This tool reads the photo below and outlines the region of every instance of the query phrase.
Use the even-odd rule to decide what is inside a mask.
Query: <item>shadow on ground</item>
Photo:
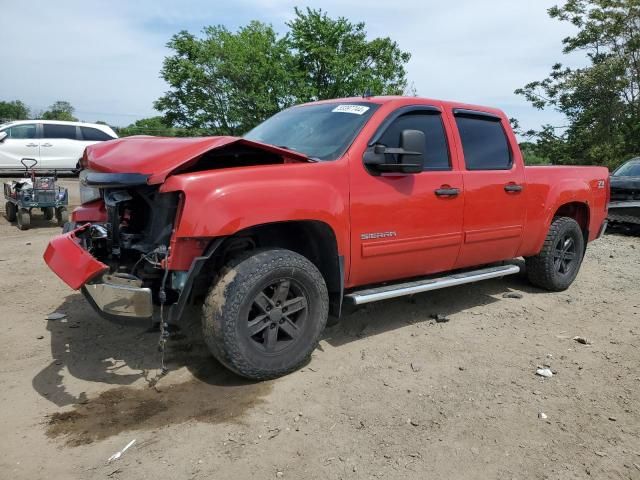
[[[39,209],[34,209],[31,216],[31,220],[29,229],[38,229],[47,228],[55,230],[56,233],[59,233],[61,227],[57,223],[55,219],[49,220],[45,219],[42,213]],[[5,214],[3,217],[7,222],[13,224],[18,232],[17,222],[9,222]]]
[[[514,291],[530,294],[550,293],[544,290],[533,287],[528,281],[524,272],[524,261],[517,260],[509,262],[521,266],[521,272],[515,275],[454,287],[368,304],[358,308],[342,318],[339,324],[326,330],[323,339],[335,347],[370,336],[377,335],[408,325],[433,321],[434,316],[446,318],[457,313],[503,300],[501,295]],[[408,310],[407,305],[412,305]]]
[[[47,435],[51,437],[63,437],[67,445],[73,446],[93,442],[127,430],[146,430],[192,420],[214,423],[238,421],[246,411],[261,403],[273,386],[268,382],[250,382],[231,373],[213,359],[202,342],[192,335],[177,334],[175,340],[171,341],[165,359],[170,371],[166,377],[159,377],[160,355],[157,349],[158,331],[117,325],[102,319],[92,310],[80,294],[69,295],[56,311],[68,315],[64,320],[48,321],[47,327],[51,336],[51,363],[33,378],[32,385],[38,393],[60,407],[73,406],[47,418]],[[88,382],[104,383],[114,386],[96,396],[88,396],[85,392],[73,393],[69,376]],[[186,367],[192,375],[182,376],[177,370]],[[132,385],[140,380],[144,380],[146,386]]]
[[[158,330],[120,326],[102,319],[95,313],[80,294],[72,294],[55,310],[66,314],[66,320],[47,321],[51,339],[51,363],[33,378],[32,385],[38,393],[60,407],[72,406],[71,410],[66,409],[49,417],[47,434],[52,437],[64,437],[68,446],[88,443],[128,430],[150,429],[191,420],[207,422],[233,421],[264,400],[271,390],[272,382],[250,382],[231,373],[213,359],[199,336],[198,311],[189,311],[182,329],[169,343],[165,361],[170,371],[166,377],[159,378],[160,355],[157,349]],[[335,347],[369,336],[380,334],[411,324],[430,321],[430,315],[439,314],[445,316],[498,301],[505,292],[516,290],[533,294],[543,292],[530,286],[521,275],[381,302],[358,310],[344,317],[339,325],[325,330],[324,339]],[[89,398],[85,392],[73,393],[73,385],[79,385],[68,377],[114,386],[95,397]],[[182,378],[176,370],[185,367],[192,374]],[[414,307],[407,310],[407,303]]]

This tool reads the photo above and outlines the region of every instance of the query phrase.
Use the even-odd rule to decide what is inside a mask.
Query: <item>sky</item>
[[[563,38],[574,33],[573,27],[549,18],[545,10],[563,0],[397,0],[393,1],[357,0],[292,1],[288,0],[236,0],[232,1],[194,0],[170,1],[165,0],[109,1],[87,0],[37,0],[8,2],[0,0],[0,100],[23,100],[33,111],[43,111],[56,100],[66,100],[76,107],[76,116],[85,121],[102,120],[116,126],[125,126],[140,118],[157,115],[152,103],[169,88],[159,76],[163,58],[171,53],[165,46],[172,35],[183,29],[198,35],[205,26],[220,24],[234,30],[254,19],[269,23],[279,32],[286,32],[286,22],[294,16],[294,6],[321,8],[333,17],[343,16],[354,22],[365,21],[369,38],[389,36],[413,56],[407,66],[408,78],[419,96],[460,101],[501,108],[511,117],[517,118],[526,130],[548,123],[557,126],[565,124],[562,115],[550,110],[537,111],[513,91],[529,82],[545,78],[553,64],[559,61],[570,66],[580,66],[586,61],[578,55],[566,56],[561,53]]]

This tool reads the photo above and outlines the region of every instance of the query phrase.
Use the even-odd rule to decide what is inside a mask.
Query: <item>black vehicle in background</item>
[[[610,178],[611,197],[609,205],[609,210],[608,217],[610,221],[640,225],[640,156],[628,161],[613,172]]]

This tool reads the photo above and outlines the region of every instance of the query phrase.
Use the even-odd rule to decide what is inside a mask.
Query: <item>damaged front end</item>
[[[105,318],[125,320],[130,323],[135,319],[149,320],[154,316],[157,306],[170,306],[169,320],[174,323],[180,318],[191,291],[194,280],[219,243],[213,242],[213,235],[196,238],[182,235],[179,239],[175,233],[185,198],[183,192],[162,192],[162,186],[169,176],[181,174],[188,175],[211,170],[287,164],[313,161],[304,154],[279,147],[235,137],[171,138],[151,137],[128,137],[89,146],[81,159],[80,188],[81,207],[74,210],[71,222],[63,234],[51,240],[43,258],[53,271],[73,289],[81,289],[93,307]]]
[[[147,175],[120,173],[103,173],[83,171],[80,180],[85,193],[93,188],[99,191],[104,207],[104,218],[81,224],[75,229],[52,240],[43,256],[51,269],[72,288],[80,289],[95,309],[110,320],[135,319],[148,320],[153,317],[154,306],[167,301],[164,287],[167,281],[169,248],[180,201],[180,193],[159,193],[159,185],[147,185]],[[168,295],[172,296],[172,290],[168,290]],[[164,298],[158,298],[161,291]]]

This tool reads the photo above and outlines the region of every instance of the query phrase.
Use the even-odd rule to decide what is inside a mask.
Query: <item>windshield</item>
[[[314,104],[292,107],[277,114],[262,123],[246,134],[244,138],[286,148],[303,153],[316,160],[334,160],[340,157],[345,152],[361,129],[377,108],[378,104],[362,102],[345,104],[337,103]]]
[[[640,162],[629,162],[623,165],[616,170],[613,174],[613,176],[640,176]]]

